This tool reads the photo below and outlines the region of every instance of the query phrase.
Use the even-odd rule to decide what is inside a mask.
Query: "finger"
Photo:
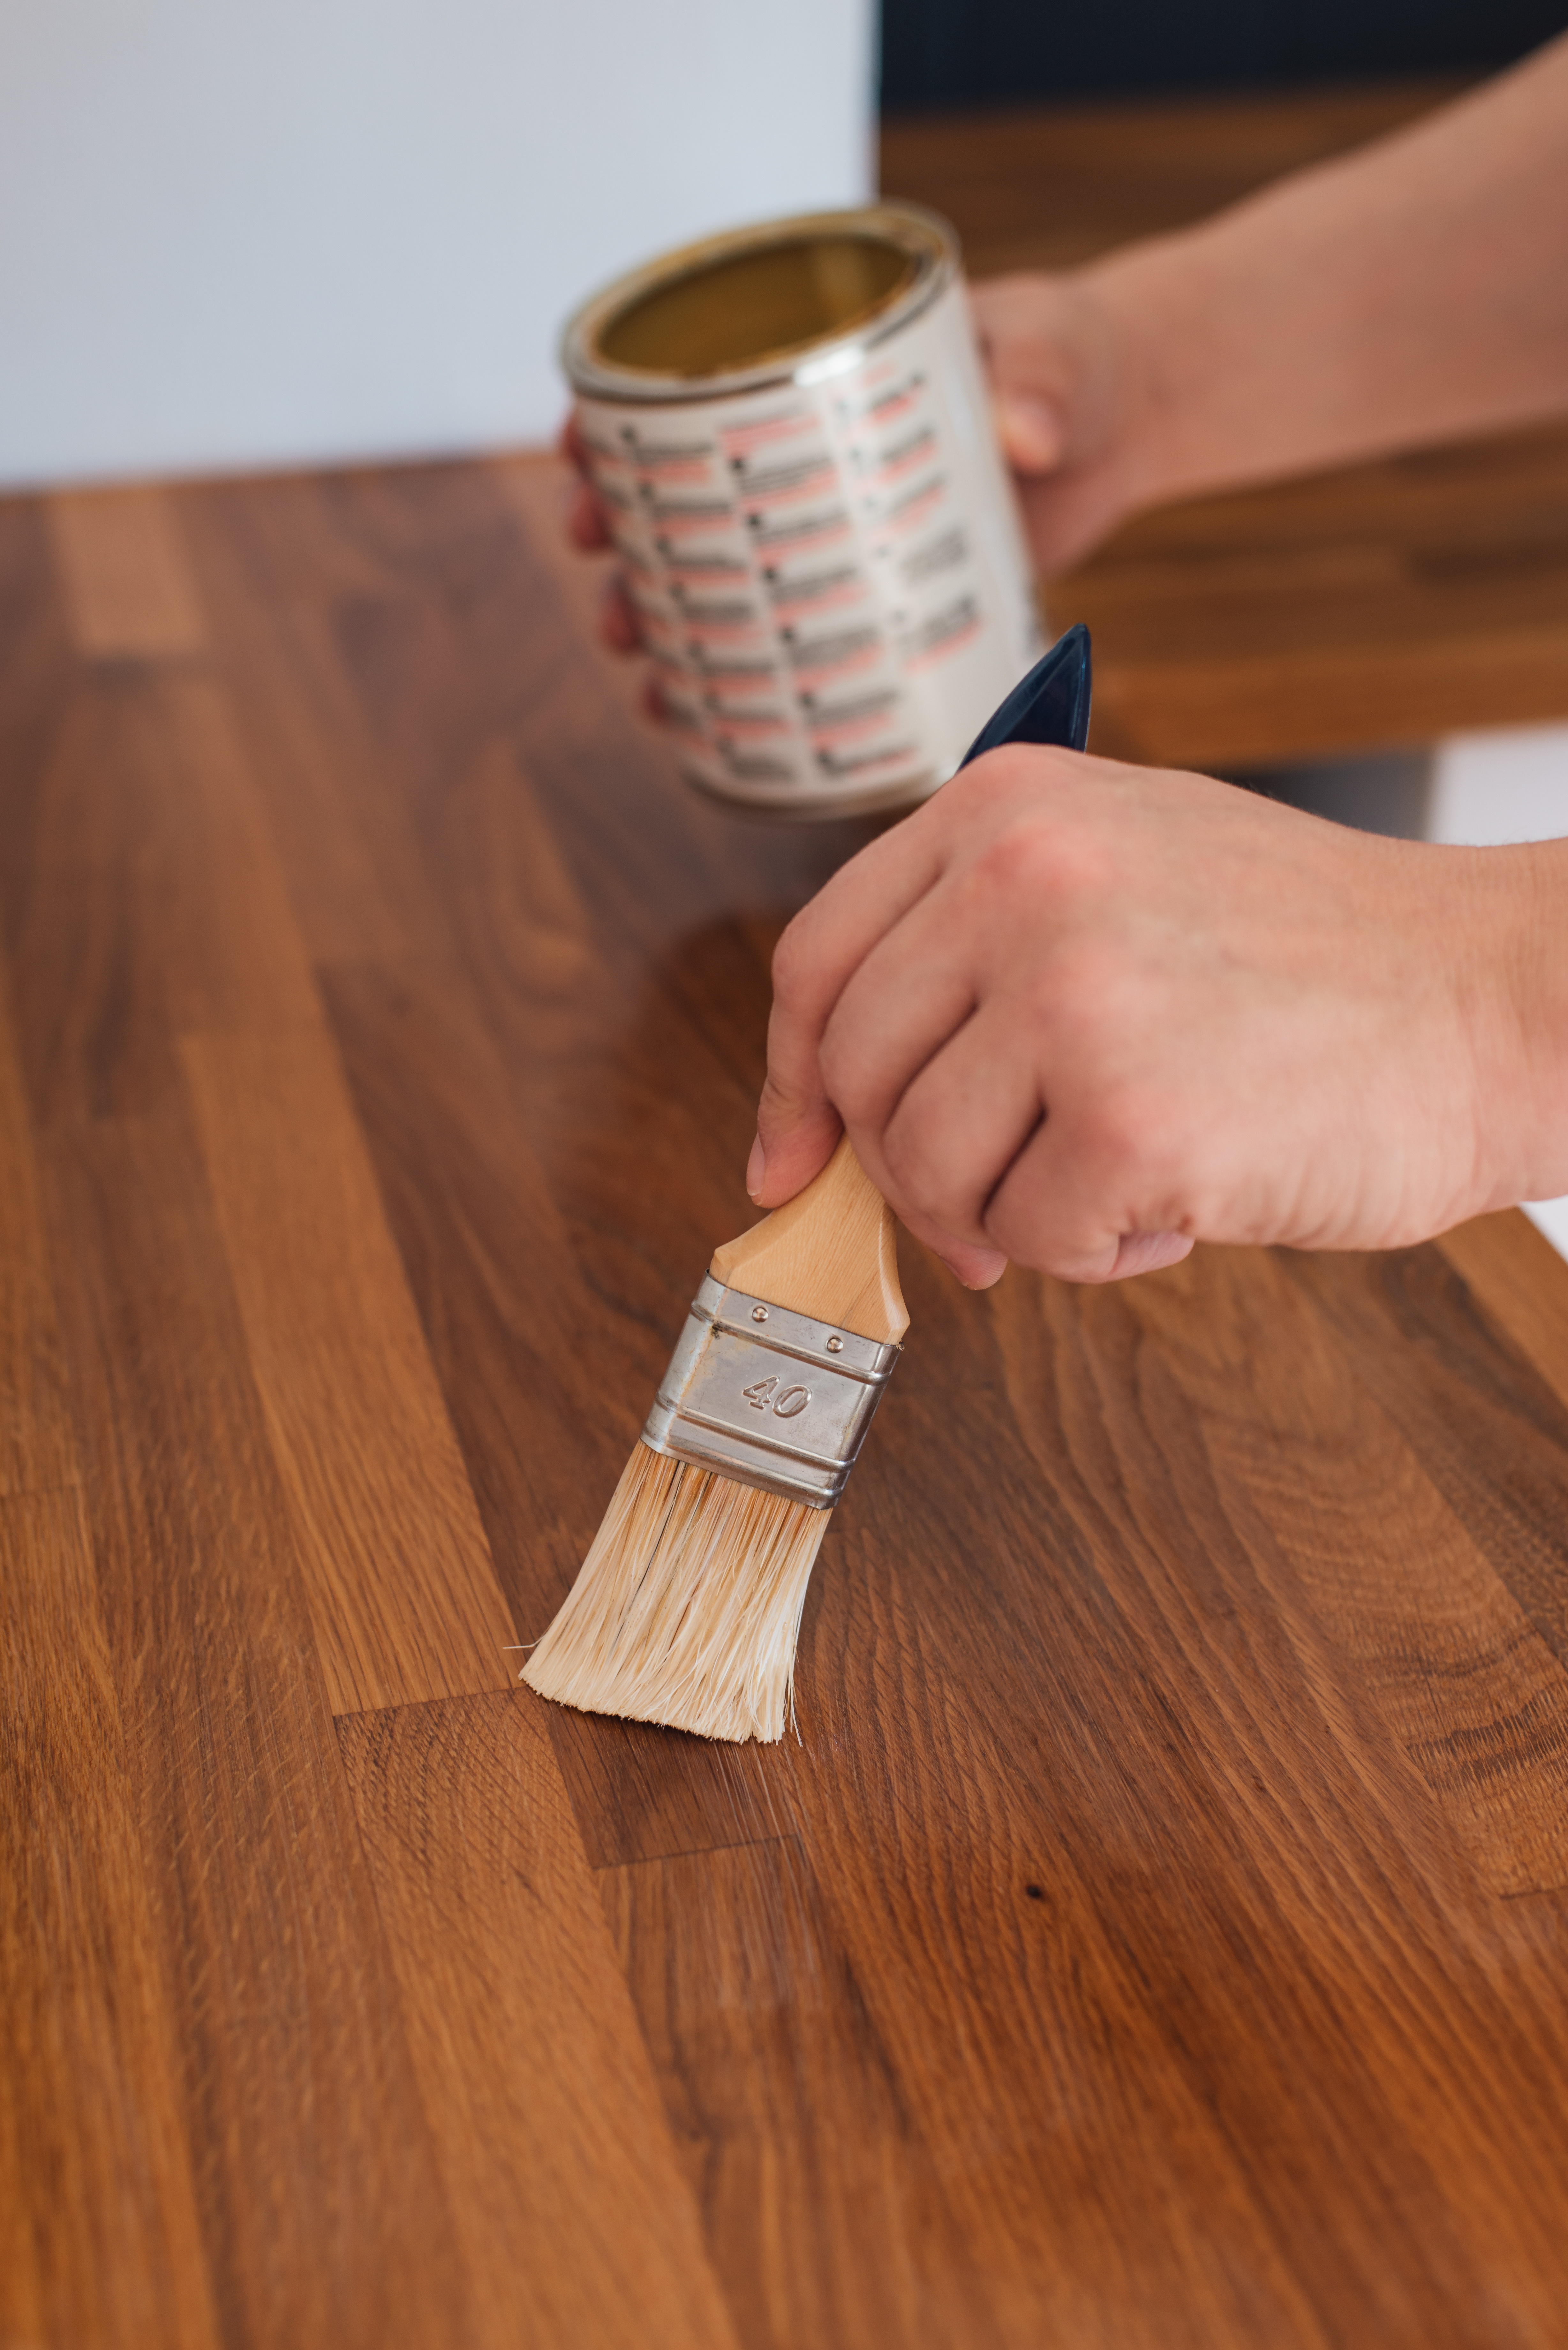
[[[990,995],[958,1023],[937,1050],[923,1058],[922,1027],[940,1028],[971,991],[966,976],[944,996],[940,983],[926,991],[926,1011],[909,1012],[922,995],[919,973],[930,951],[927,928],[945,921],[944,891],[935,889],[855,974],[836,1010],[822,1048],[826,1074],[863,1164],[905,1223],[972,1287],[990,1285],[1007,1261],[999,1238],[1024,1261],[1077,1280],[1116,1279],[1178,1262],[1191,1251],[1191,1239],[1171,1231],[1117,1232],[1091,1213],[1077,1215],[1075,1229],[1051,1231],[1033,1202],[1022,1239],[1004,1233],[988,1212],[1009,1172],[1036,1137],[1044,1138],[1045,1113],[1034,1056],[1019,1045],[1032,1031],[1006,993]],[[858,1076],[841,1075],[838,1031],[862,1022],[874,1056],[899,1049],[916,1070],[883,1122],[884,1084],[873,1063],[866,1097],[870,1117],[859,1118]]]
[[[815,1170],[824,1142],[836,1138],[839,1117],[825,1087],[818,1055],[823,1031],[846,983],[877,940],[926,892],[941,869],[942,833],[923,809],[857,854],[786,929],[774,957],[774,1002],[769,1022],[767,1077],[759,1107],[758,1130],[767,1169],[758,1196],[767,1205],[780,1204]]]
[[[616,574],[606,584],[600,598],[597,616],[597,629],[601,641],[612,650],[621,654],[633,653],[641,648],[641,637],[636,612],[623,580]]]
[[[949,1232],[978,1247],[996,1244],[986,1222],[986,1210],[998,1187],[1039,1126],[1044,1111],[1030,1026],[1016,1003],[1002,995],[986,999],[919,1069],[896,1102],[878,1139],[890,1188],[888,1195],[901,1213],[920,1212]]]
[[[566,515],[566,528],[569,540],[581,550],[592,552],[608,548],[612,542],[595,494],[587,480],[579,480],[570,487]]]
[[[1121,1236],[1116,1258],[1108,1278],[1116,1280],[1170,1266],[1187,1258],[1195,1245],[1193,1238],[1173,1231],[1125,1233]]]
[[[1041,1105],[1028,1054],[1019,1046],[1033,1031],[1009,997],[986,1002],[985,935],[976,933],[949,881],[940,879],[871,950],[846,981],[829,1016],[817,1054],[824,1089],[844,1118],[869,1174],[907,1222],[923,1218],[938,1231],[976,1247],[992,1246],[981,1219],[991,1191],[1039,1119]]]
[[[1123,1237],[1118,1222],[1081,1195],[1081,1188],[1064,1167],[1059,1135],[1048,1115],[1001,1179],[983,1219],[988,1236],[1020,1262],[1069,1282],[1100,1283],[1113,1277]]]
[[[749,1194],[759,1205],[773,1208],[794,1197],[826,1164],[844,1128],[838,1113],[818,1083],[811,1083],[793,1091],[769,1070],[759,1101],[756,1136],[748,1165],[747,1184]]]
[[[1062,463],[1066,449],[1066,424],[1057,406],[1041,392],[1015,386],[997,387],[992,406],[999,436],[1005,456],[1014,470],[1028,475],[1053,472]]]
[[[573,411],[568,412],[558,437],[558,447],[561,453],[586,480],[589,471],[588,451],[577,414]]]
[[[826,1165],[844,1128],[835,1107],[821,1094],[805,1100],[784,1100],[770,1076],[764,1083],[758,1113],[758,1129],[748,1161],[746,1182],[749,1195],[758,1204],[773,1209],[792,1198]]]
[[[929,1219],[916,1213],[899,1212],[900,1221],[911,1233],[942,1261],[964,1286],[976,1291],[992,1286],[1006,1268],[1007,1257],[989,1242],[977,1245],[949,1232]]]
[[[1067,1281],[1099,1283],[1179,1261],[1191,1246],[1168,1196],[1162,1199],[1170,1167],[1181,1161],[1180,1141],[1158,1132],[1158,1114],[1145,1107],[1136,1118],[1108,1103],[1084,1111],[1048,1113],[1000,1181],[984,1213],[984,1230],[994,1243],[1019,1261]]]
[[[826,1076],[865,1167],[905,1222],[973,1285],[973,1253],[992,1256],[992,1280],[1004,1261],[993,1245],[1002,1232],[989,1211],[1012,1167],[1038,1135],[1044,1145],[1045,1109],[1034,1055],[1019,1045],[1032,1031],[1005,993],[990,995],[957,1024],[937,1050],[921,1059],[919,972],[929,954],[928,921],[940,926],[946,917],[943,889],[934,889],[852,978],[833,1016],[822,1052]],[[1009,1240],[1012,1253],[1065,1277],[1081,1280],[1118,1279],[1178,1263],[1190,1252],[1193,1241],[1179,1231],[1122,1229],[1092,1211],[1113,1194],[1102,1187],[1071,1229],[1064,1229],[1075,1193],[1063,1192],[1054,1232],[1033,1207],[1026,1238]],[[874,1055],[900,1048],[916,1069],[884,1121],[882,1080],[873,1066],[862,1121],[857,1076],[841,1076],[838,1029],[862,1021]],[[940,1027],[961,998],[927,990],[928,1015]]]
[[[1060,403],[1042,382],[1029,380],[1033,371],[1021,359],[1017,325],[1020,294],[1017,283],[1004,279],[971,289],[971,312],[992,394],[993,413],[1002,447],[1012,469],[1027,475],[1052,472],[1063,463],[1066,449],[1066,420]]]
[[[788,1014],[796,977],[793,958],[800,956],[802,989],[831,987],[833,938],[825,924],[798,918],[775,955],[775,999],[770,1028],[770,1070],[759,1111],[759,1129],[747,1168],[747,1189],[759,1204],[774,1207],[792,1196],[826,1163],[844,1127],[836,1098],[823,1081],[820,1053],[803,1055],[793,1085],[788,1054],[774,1052],[778,1029]],[[912,1204],[904,1205],[890,1192],[871,1128],[851,1127],[863,1163],[916,1236],[932,1249],[965,1285],[977,1289],[991,1285],[1005,1268],[1006,1258],[981,1231],[958,1235]],[[853,880],[868,894],[857,908],[844,904],[825,909],[837,925],[861,919],[872,926],[894,917],[894,935],[901,939],[911,925],[896,918],[911,891],[936,868],[940,851],[928,843],[912,864],[902,843],[896,858],[872,859],[863,852],[864,867]],[[926,961],[929,926],[918,921],[908,951],[918,968]],[[869,992],[871,1023],[885,995],[898,996],[899,981],[896,971],[887,983]],[[948,995],[967,1009],[970,996],[967,980]],[[845,958],[856,950],[853,939],[841,931],[836,943]],[[816,918],[829,894],[836,894],[832,884],[806,911]],[[931,902],[930,891],[916,901],[917,911]],[[836,880],[848,881],[849,868]]]
[[[835,1116],[830,1132],[826,1127],[808,1149],[803,1133],[796,1133],[786,1176],[776,1176],[770,1191],[762,1137],[753,1141],[745,1177],[748,1193],[759,1205],[778,1206],[805,1186],[828,1162],[841,1129]],[[974,1291],[992,1285],[1005,1269],[1007,1258],[990,1243],[974,1244],[948,1232],[927,1219],[917,1215],[903,1219],[913,1236],[935,1253],[962,1284]]]
[[[827,1090],[848,1123],[880,1136],[918,1075],[976,1012],[979,976],[952,892],[939,882],[892,920],[845,979],[823,1030],[817,1055]]]
[[[787,1100],[770,1077],[759,1114],[759,1130],[747,1168],[747,1189],[758,1204],[774,1206],[794,1195],[826,1165],[843,1128],[839,1108],[826,1089],[805,1099]],[[881,1150],[878,1128],[849,1121],[849,1128],[863,1166],[915,1237],[932,1250],[968,1288],[990,1287],[1005,1268],[1006,1258],[989,1239],[976,1219],[971,1231],[960,1232],[924,1211],[909,1191],[891,1182]],[[771,1147],[763,1142],[764,1131],[772,1138]]]
[[[1007,1267],[1007,1259],[1000,1251],[992,1249],[974,1249],[961,1242],[930,1240],[929,1243],[964,1286],[973,1291],[981,1291],[994,1285]]]

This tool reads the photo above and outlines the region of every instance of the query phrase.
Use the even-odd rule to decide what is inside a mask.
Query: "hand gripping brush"
[[[844,1137],[826,1169],[794,1198],[714,1253],[643,1430],[572,1589],[521,1675],[540,1694],[581,1710],[659,1722],[721,1740],[777,1742],[793,1715],[794,1659],[806,1586],[823,1537],[898,1357],[908,1317],[898,1278],[894,1219]],[[1013,740],[1085,747],[1090,701],[1090,639],[1081,625],[1068,631],[1003,702],[961,764]]]

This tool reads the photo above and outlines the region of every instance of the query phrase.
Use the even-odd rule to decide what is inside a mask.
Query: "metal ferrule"
[[[655,1451],[717,1471],[729,1479],[825,1510],[836,1504],[900,1349],[732,1290],[709,1274],[703,1279],[643,1430],[642,1442]]]

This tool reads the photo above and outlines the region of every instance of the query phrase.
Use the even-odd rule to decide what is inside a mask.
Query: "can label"
[[[961,282],[954,281],[924,310],[846,369],[814,382],[808,364],[791,382],[721,399],[654,404],[579,397],[576,411],[589,463],[691,778],[711,795],[760,807],[806,814],[913,801],[947,779],[981,723],[1041,650],[1028,560],[1010,484],[995,444]]]

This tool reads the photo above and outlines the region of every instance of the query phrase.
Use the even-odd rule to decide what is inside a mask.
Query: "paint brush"
[[[521,1675],[540,1694],[581,1710],[658,1722],[720,1740],[776,1742],[793,1718],[794,1660],[806,1588],[820,1544],[896,1360],[909,1318],[898,1284],[894,1218],[844,1137],[826,1169],[794,1198],[714,1253],[644,1428],[571,1591]],[[1091,683],[1088,631],[1071,629],[1005,699],[960,765],[1008,741],[1049,743],[1081,750],[1086,742]]]

